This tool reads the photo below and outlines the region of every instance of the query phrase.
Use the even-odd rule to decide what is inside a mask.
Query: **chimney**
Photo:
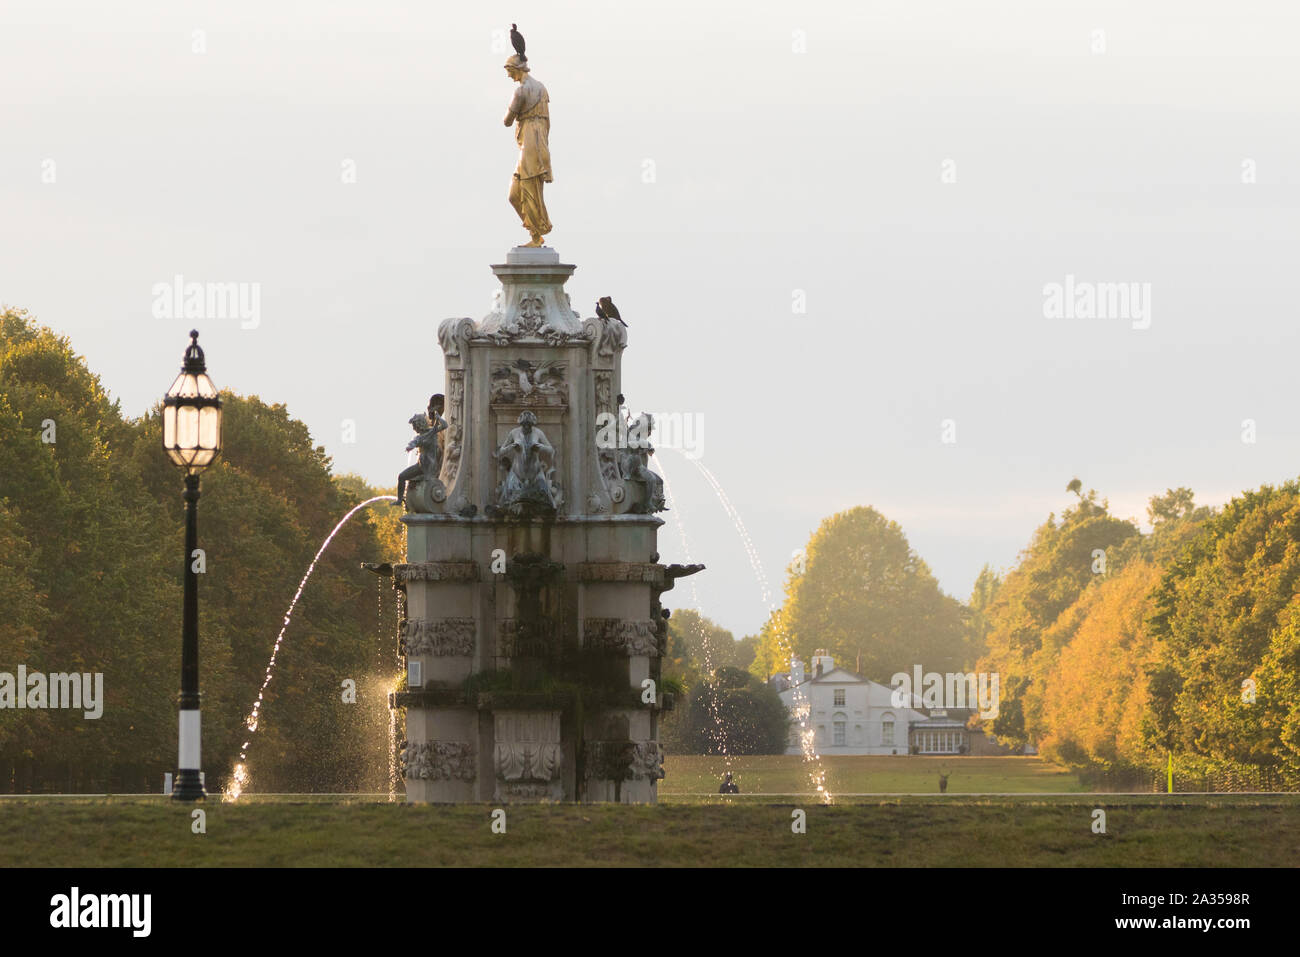
[[[814,652],[813,662],[814,664],[814,671],[817,676],[827,674],[834,669],[833,657],[824,649],[819,649]]]

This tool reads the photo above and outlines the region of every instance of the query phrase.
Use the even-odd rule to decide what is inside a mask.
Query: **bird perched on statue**
[[[526,60],[525,47],[525,41],[522,35],[518,32],[516,24],[511,24],[510,40],[514,49],[521,60]]]
[[[598,318],[605,319],[611,318],[618,321],[626,327],[626,322],[622,320],[617,308],[614,304],[611,297],[606,296],[599,299],[596,306],[596,314]]]

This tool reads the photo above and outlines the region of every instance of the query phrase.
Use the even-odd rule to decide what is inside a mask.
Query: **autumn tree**
[[[1053,667],[1060,640],[1044,644],[1044,636],[1094,579],[1117,571],[1117,549],[1140,533],[1133,523],[1111,517],[1106,501],[1098,502],[1095,489],[1086,494],[1072,481],[1068,490],[1078,494],[1078,503],[1064,511],[1059,520],[1053,514],[1037,529],[1028,547],[1022,552],[1017,566],[1007,573],[991,602],[982,612],[987,621],[986,650],[978,668],[1000,674],[1000,704],[998,716],[986,726],[1002,743],[1019,747],[1037,738],[1043,730],[1038,721],[1043,680]]]

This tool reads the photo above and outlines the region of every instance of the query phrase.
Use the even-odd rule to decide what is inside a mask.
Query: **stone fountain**
[[[651,417],[628,418],[621,404],[621,367],[628,327],[614,315],[580,319],[563,287],[576,268],[545,246],[515,248],[493,270],[503,286],[491,312],[480,320],[449,318],[439,328],[447,393],[416,425],[422,462],[406,493],[407,556],[391,569],[395,587],[406,593],[398,647],[407,664],[407,685],[390,703],[407,711],[402,759],[408,802],[656,801],[656,782],[663,776],[658,721],[673,699],[658,688],[667,630],[660,597],[678,579],[703,567],[659,564],[656,540],[664,503],[661,479],[649,468]]]
[[[447,389],[411,420],[420,462],[401,473],[398,495],[407,504],[407,562],[391,567],[394,586],[406,594],[398,648],[406,663],[406,688],[393,694],[390,705],[407,710],[401,758],[408,802],[655,801],[663,773],[658,721],[673,699],[658,688],[667,630],[660,597],[679,578],[703,567],[659,564],[656,540],[665,506],[662,479],[650,469],[652,418],[624,415],[620,371],[628,330],[609,297],[599,301],[594,318],[580,319],[564,287],[576,269],[543,242],[552,227],[544,202],[544,184],[552,181],[548,90],[532,75],[523,37],[512,28],[514,52],[504,67],[517,86],[504,120],[513,128],[520,155],[508,197],[531,239],[491,268],[502,284],[491,311],[480,320],[449,318],[438,329]]]

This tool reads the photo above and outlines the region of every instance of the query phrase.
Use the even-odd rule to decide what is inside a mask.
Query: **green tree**
[[[92,768],[114,767],[140,787],[145,766],[162,760],[163,724],[140,717],[167,700],[177,680],[176,659],[161,652],[169,609],[179,609],[179,591],[160,577],[160,509],[143,493],[122,451],[131,442],[132,426],[68,342],[16,310],[4,310],[0,317],[0,494],[7,502],[9,542],[21,548],[23,574],[40,600],[41,612],[25,611],[29,626],[20,645],[0,635],[0,660],[26,664],[31,672],[104,672],[104,716],[92,722],[69,710],[47,711],[31,724],[21,748],[0,754],[26,786],[41,787],[44,781],[75,790]],[[170,735],[174,746],[174,707]]]
[[[0,670],[103,672],[106,701],[102,718],[89,722],[68,711],[26,711],[0,728],[0,786],[114,789],[156,787],[176,759],[175,700],[179,679],[183,520],[180,477],[161,451],[158,409],[140,419],[127,419],[67,340],[39,326],[24,311],[0,309],[0,607]],[[206,553],[206,572],[200,579],[200,654],[204,700],[204,760],[211,789],[224,776],[247,733],[242,720],[254,701],[288,602],[325,535],[359,496],[355,483],[335,481],[328,458],[284,408],[226,393],[225,452],[203,478],[199,543]],[[394,516],[363,513],[342,531],[317,567],[288,631],[262,714],[268,718],[252,752],[267,770],[267,783],[281,775],[284,785],[346,789],[378,742],[362,740],[356,713],[367,708],[388,723],[382,684],[363,681],[384,658],[395,671],[395,620],[378,621],[373,579],[358,568],[360,560],[395,560],[402,536]],[[370,695],[352,707],[340,701],[340,681],[351,677]]]
[[[981,569],[973,586],[971,595],[967,605],[968,611],[967,621],[969,638],[968,660],[976,660],[986,652],[986,638],[991,626],[988,614],[1002,582],[1001,578],[987,562]]]
[[[1150,498],[1147,510],[1148,520],[1154,525],[1178,520],[1191,515],[1195,509],[1193,490],[1181,486],[1178,490],[1167,489],[1165,495],[1154,495]]]
[[[1213,766],[1295,767],[1300,754],[1294,747],[1295,697],[1287,698],[1295,684],[1288,671],[1294,659],[1296,608],[1300,577],[1300,485],[1295,480],[1277,487],[1265,486],[1236,498],[1219,514],[1202,524],[1197,534],[1166,571],[1155,593],[1151,626],[1159,647],[1159,658],[1151,673],[1151,718],[1145,731],[1151,747],[1170,749]],[[1247,679],[1259,687],[1254,701],[1242,690]]]
[[[856,662],[860,656],[862,675],[885,684],[893,673],[910,670],[915,663],[942,671],[965,663],[965,630],[962,605],[942,592],[927,565],[914,553],[900,527],[870,507],[858,507],[825,519],[807,544],[804,573],[789,577],[785,602],[780,615],[773,618],[769,640],[779,645],[783,640],[806,661],[817,648],[825,648],[840,662]],[[758,654],[765,665],[776,656],[773,649]]]
[[[664,663],[664,673],[678,679],[688,688],[696,684],[702,677],[723,666],[747,666],[748,660],[742,661],[744,647],[734,639],[733,634],[693,609],[676,609],[668,621],[668,647]]]
[[[791,718],[776,690],[742,669],[731,667],[718,668],[711,679],[700,682],[691,692],[686,703],[685,722],[674,740],[666,741],[665,746],[670,750],[699,754],[778,754],[784,752]]]

